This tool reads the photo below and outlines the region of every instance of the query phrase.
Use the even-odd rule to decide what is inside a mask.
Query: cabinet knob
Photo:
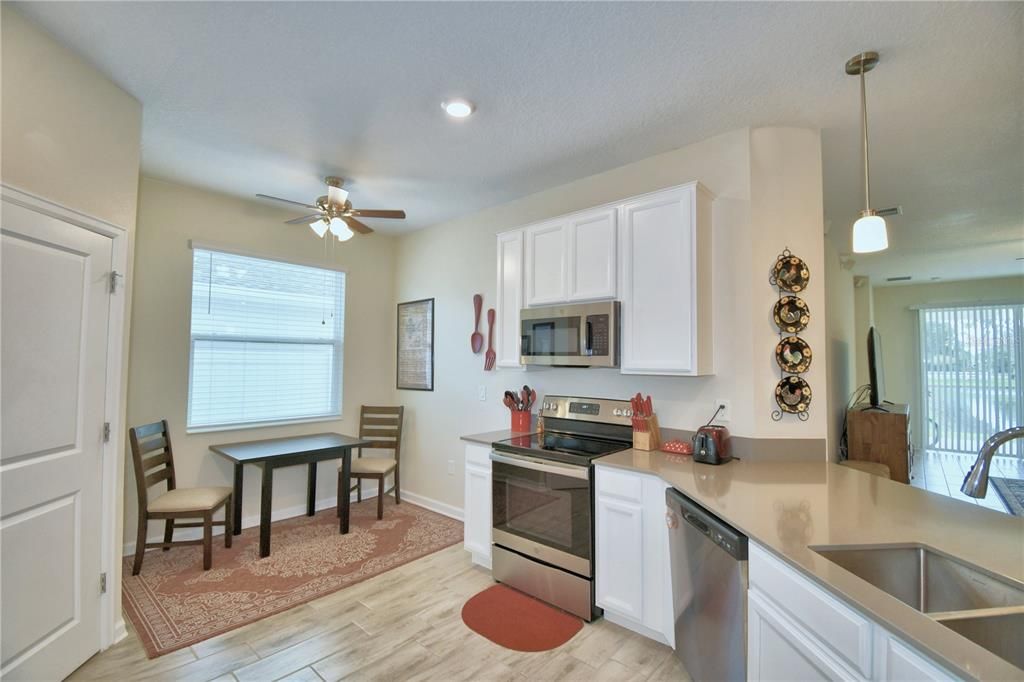
[[[667,528],[671,530],[678,528],[679,524],[678,518],[675,513],[670,510],[666,512],[665,519]]]

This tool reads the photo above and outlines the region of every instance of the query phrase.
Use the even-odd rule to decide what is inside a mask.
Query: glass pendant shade
[[[339,241],[343,242],[347,241],[353,237],[354,233],[342,219],[336,217],[331,219],[330,224],[331,232],[336,236]]]
[[[887,230],[884,218],[878,215],[868,214],[860,217],[853,225],[852,247],[855,253],[870,253],[885,250],[888,246]]]
[[[310,223],[309,226],[317,235],[317,236],[322,238],[326,232],[328,228],[328,224],[324,219],[319,219],[315,221]]]

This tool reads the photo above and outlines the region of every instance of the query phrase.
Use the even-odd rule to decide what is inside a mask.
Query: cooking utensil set
[[[504,392],[503,402],[511,411],[525,412],[529,412],[536,400],[537,395],[536,391],[532,389],[525,384],[519,394],[508,390]]]

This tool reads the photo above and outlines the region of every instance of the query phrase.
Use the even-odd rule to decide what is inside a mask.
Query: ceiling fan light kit
[[[865,74],[873,69],[879,62],[879,53],[870,51],[858,54],[847,61],[845,68],[846,74],[856,76],[860,78],[862,138],[865,207],[857,221],[853,224],[852,243],[853,253],[870,253],[888,249],[887,229],[885,219],[876,211],[871,208],[870,195],[868,126],[867,118]]]
[[[258,197],[313,209],[318,212],[286,221],[285,224],[298,224],[307,223],[318,238],[324,238],[329,233],[342,242],[350,240],[356,233],[371,234],[374,230],[360,221],[357,217],[392,219],[404,219],[407,215],[401,210],[358,209],[353,207],[349,197],[349,192],[342,187],[343,179],[336,176],[327,176],[324,180],[327,186],[327,194],[319,197],[313,205],[258,193]]]

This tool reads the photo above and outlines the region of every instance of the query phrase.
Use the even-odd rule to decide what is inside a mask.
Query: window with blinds
[[[988,437],[1004,429],[1024,423],[1024,306],[1016,304],[979,306],[936,307],[920,309],[920,352],[925,424],[925,448],[935,451],[975,454]],[[1024,456],[1023,440],[1006,443],[998,452],[1002,455]]]
[[[187,427],[196,430],[339,417],[341,413],[342,366],[344,331],[345,276],[342,272],[194,247],[192,287],[190,373]]]

